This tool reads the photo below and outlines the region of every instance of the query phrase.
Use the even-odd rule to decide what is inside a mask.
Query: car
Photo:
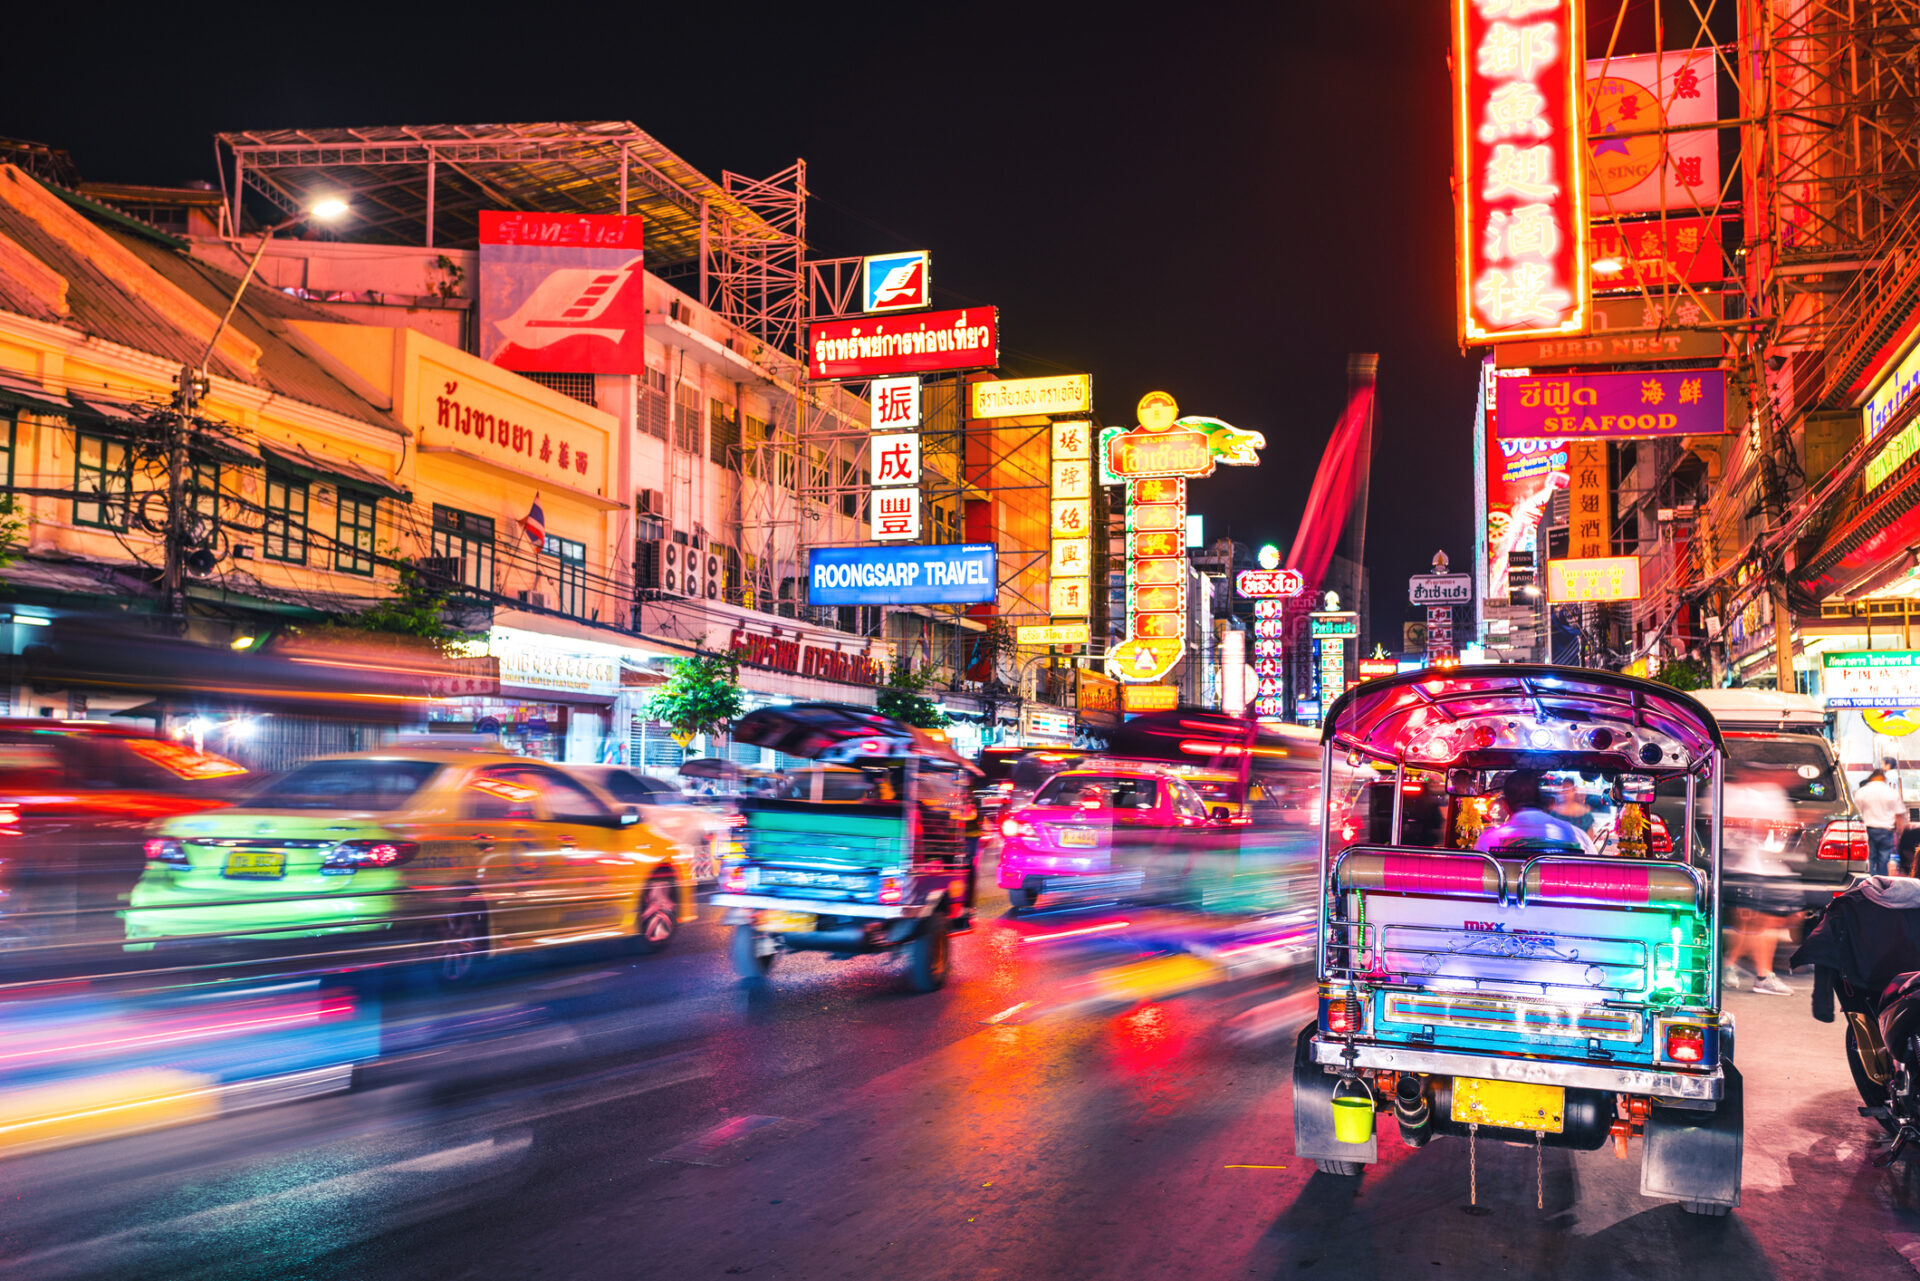
[[[695,883],[707,883],[718,879],[721,859],[731,846],[736,818],[726,806],[696,803],[671,782],[652,777],[628,766],[570,766],[567,771],[600,789],[614,805],[637,807],[645,825],[674,842],[691,868]]]
[[[673,842],[644,823],[637,807],[616,808],[592,788],[545,762],[494,752],[419,748],[317,758],[269,782],[229,810],[170,819],[146,845],[147,862],[124,916],[129,947],[212,940],[269,943],[323,939],[337,943],[392,944],[381,959],[427,961],[440,981],[459,982],[489,955],[623,936],[637,952],[659,951],[694,913],[691,870]]]
[[[225,805],[249,774],[239,763],[135,727],[83,719],[0,718],[0,948],[10,941],[18,948],[119,941],[118,916],[143,869],[143,842],[150,822]],[[23,949],[9,958],[17,963],[27,956]]]
[[[1824,715],[1811,697],[1767,691],[1719,690],[1697,692],[1697,701],[1712,713],[1725,741],[1727,809],[1722,832],[1727,851],[1723,875],[1727,901],[1778,915],[1812,915],[1868,865],[1865,830],[1854,813],[1845,776],[1831,742],[1823,735]],[[1676,833],[1686,822],[1684,790],[1671,782],[1662,785],[1652,811]],[[1706,802],[1696,799],[1698,821]]]
[[[1058,772],[1040,785],[1031,800],[1000,820],[1001,847],[996,879],[1016,910],[1034,906],[1043,895],[1064,891],[1092,891],[1115,879],[1114,844],[1134,836],[1150,839],[1160,832],[1214,825],[1217,821],[1191,786],[1170,770],[1160,766],[1109,762],[1086,768],[1076,767]]]

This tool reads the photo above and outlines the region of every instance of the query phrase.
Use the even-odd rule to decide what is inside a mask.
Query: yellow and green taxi
[[[655,952],[670,942],[680,922],[694,919],[691,868],[675,846],[590,782],[544,762],[493,752],[422,748],[385,750],[315,759],[271,781],[230,809],[171,818],[147,841],[146,866],[124,914],[129,948],[176,940],[283,941],[348,935],[369,943],[394,943],[393,959],[430,958],[440,979],[459,980],[488,954],[624,936],[638,952]]]

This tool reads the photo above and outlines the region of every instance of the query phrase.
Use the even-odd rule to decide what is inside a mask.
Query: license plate
[[[280,852],[251,852],[233,851],[228,854],[223,873],[224,877],[236,879],[279,879],[285,875],[286,855]]]
[[[814,914],[772,911],[761,913],[754,924],[759,931],[773,933],[798,933],[813,932],[817,923],[817,918]]]
[[[1564,1091],[1562,1087],[1458,1077],[1453,1082],[1451,1111],[1452,1121],[1534,1132],[1561,1133],[1564,1128]]]
[[[1068,828],[1059,830],[1059,842],[1063,847],[1090,848],[1097,844],[1097,832],[1092,829],[1080,828]]]

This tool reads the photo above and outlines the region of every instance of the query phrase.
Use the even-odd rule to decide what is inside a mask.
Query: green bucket
[[[1348,1144],[1364,1144],[1373,1137],[1376,1104],[1370,1094],[1361,1086],[1362,1093],[1356,1095],[1340,1096],[1337,1083],[1335,1096],[1331,1099],[1335,1140]],[[1340,1084],[1349,1084],[1343,1080]]]

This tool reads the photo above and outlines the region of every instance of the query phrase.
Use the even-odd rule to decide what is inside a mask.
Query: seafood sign
[[[1726,432],[1725,375],[1721,370],[1696,369],[1647,372],[1505,376],[1495,379],[1497,437],[1501,439],[1628,439],[1667,436],[1719,435]]]

